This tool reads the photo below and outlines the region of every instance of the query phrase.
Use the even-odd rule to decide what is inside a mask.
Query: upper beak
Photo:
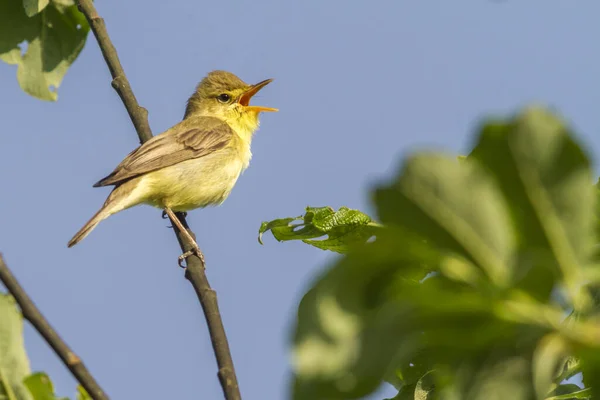
[[[279,110],[275,108],[257,106],[250,106],[249,103],[250,99],[259,91],[268,84],[274,80],[272,79],[267,79],[256,84],[252,86],[244,93],[243,93],[238,102],[248,110],[259,112],[275,112]]]

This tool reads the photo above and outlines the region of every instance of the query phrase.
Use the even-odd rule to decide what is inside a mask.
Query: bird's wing
[[[95,184],[94,187],[115,185],[146,173],[179,163],[188,160],[205,156],[225,147],[231,140],[234,134],[233,130],[223,121],[214,117],[199,117],[191,121],[186,119],[167,131],[150,139],[128,155],[115,169],[112,173]]]

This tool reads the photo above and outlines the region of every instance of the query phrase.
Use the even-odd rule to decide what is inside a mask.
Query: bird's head
[[[232,73],[224,71],[212,71],[198,85],[195,92],[188,101],[184,118],[197,115],[212,116],[222,119],[234,128],[253,131],[258,127],[258,116],[260,112],[274,112],[279,110],[274,108],[250,105],[250,99],[260,90],[273,80],[268,79],[253,85],[249,85]]]

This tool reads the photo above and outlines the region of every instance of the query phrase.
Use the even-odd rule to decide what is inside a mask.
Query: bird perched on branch
[[[118,212],[139,204],[148,204],[164,210],[183,233],[187,236],[196,252],[200,254],[198,246],[172,212],[183,212],[212,205],[219,205],[227,198],[242,171],[248,167],[251,157],[251,140],[259,125],[259,113],[279,111],[274,108],[249,105],[250,99],[272,80],[268,79],[254,85],[248,85],[235,75],[224,71],[212,71],[199,83],[193,95],[189,98],[183,120],[168,130],[150,139],[128,155],[111,174],[97,182],[94,187],[114,185],[115,187],[101,208],[68,243],[68,247],[72,247],[86,237],[101,221]]]

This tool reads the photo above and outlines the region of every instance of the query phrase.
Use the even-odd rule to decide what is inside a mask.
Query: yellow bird
[[[248,85],[235,75],[225,71],[212,71],[199,83],[193,95],[189,98],[183,120],[168,130],[150,139],[128,155],[111,174],[96,183],[94,187],[113,185],[115,186],[102,207],[67,244],[72,247],[86,237],[101,221],[118,212],[139,204],[147,204],[163,209],[173,218],[173,212],[182,212],[213,205],[219,205],[227,198],[241,173],[248,167],[251,157],[251,140],[259,125],[259,113],[279,111],[274,108],[249,105],[250,98],[273,80],[269,79],[253,85]],[[199,252],[197,244],[187,235],[194,248]],[[176,217],[173,221],[181,229],[179,221]]]

